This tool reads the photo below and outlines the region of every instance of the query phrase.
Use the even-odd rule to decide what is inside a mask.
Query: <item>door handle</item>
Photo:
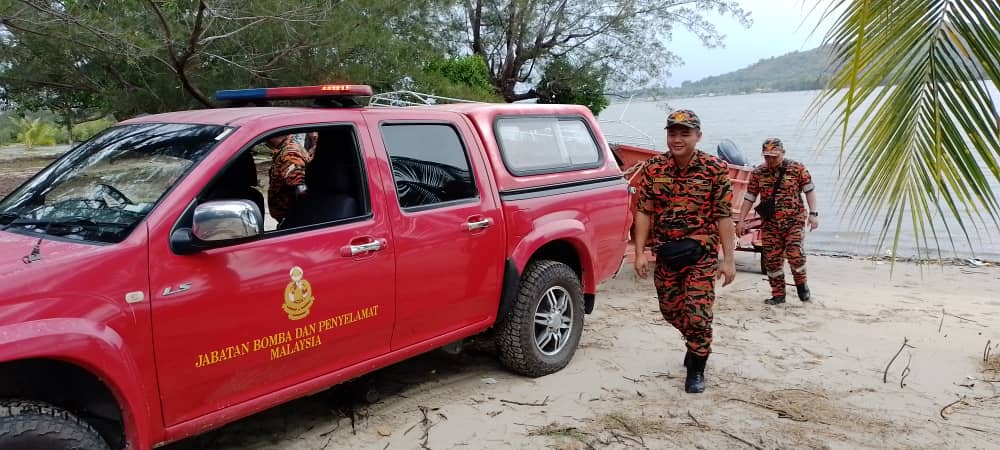
[[[488,218],[483,219],[478,221],[474,221],[466,222],[466,226],[468,231],[473,231],[487,228],[492,225],[492,219]]]
[[[367,253],[381,250],[387,247],[387,241],[384,239],[375,239],[370,242],[362,244],[353,244],[345,246],[341,248],[341,256],[348,257],[356,256]]]

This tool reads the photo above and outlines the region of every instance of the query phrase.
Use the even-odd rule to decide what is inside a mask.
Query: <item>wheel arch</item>
[[[127,447],[122,409],[114,393],[98,376],[79,366],[65,361],[42,358],[32,358],[0,363],[0,398],[6,398],[41,401],[66,410],[75,415],[95,428],[104,440],[114,449],[123,449]]]

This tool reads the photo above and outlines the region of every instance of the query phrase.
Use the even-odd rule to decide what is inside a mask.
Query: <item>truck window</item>
[[[401,208],[415,208],[469,199],[478,198],[478,193],[471,171],[471,167],[464,147],[456,130],[449,125],[437,124],[394,124],[382,126],[382,134],[389,156]]]
[[[575,117],[519,117],[498,119],[495,128],[506,168],[514,175],[524,175],[559,172],[599,167],[602,162],[602,155],[592,134],[584,121]]]
[[[158,123],[123,125],[110,128],[74,149],[0,202],[0,225],[10,231],[20,230],[76,240],[103,243],[115,243],[124,240],[172,187],[225,137],[229,130],[220,126]]]
[[[265,232],[301,228],[364,217],[370,212],[366,177],[361,163],[360,148],[352,125],[331,125],[282,131],[264,136],[239,155],[209,184],[201,195],[202,201],[228,199],[241,199],[250,200],[257,204],[265,219]]]

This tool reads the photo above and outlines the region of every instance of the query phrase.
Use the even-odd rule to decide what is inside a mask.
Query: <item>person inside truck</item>
[[[284,221],[279,224],[278,229],[284,229],[332,221],[356,216],[360,214],[359,201],[353,196],[354,184],[351,166],[344,156],[351,156],[342,148],[327,146],[321,149],[317,148],[315,155],[306,168],[304,182],[308,187],[308,194],[291,204]]]
[[[305,169],[311,158],[306,150],[291,138],[291,135],[285,134],[269,137],[264,144],[272,153],[272,164],[269,174],[269,181],[267,203],[270,214],[279,224],[284,220],[292,204],[306,195],[308,190],[305,180]]]

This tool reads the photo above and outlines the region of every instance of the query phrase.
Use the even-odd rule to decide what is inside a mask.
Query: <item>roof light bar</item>
[[[373,92],[371,87],[367,85],[330,84],[326,85],[288,87],[268,88],[259,88],[216,91],[215,96],[218,101],[239,101],[288,99],[308,99],[324,97],[367,96],[372,96]]]

